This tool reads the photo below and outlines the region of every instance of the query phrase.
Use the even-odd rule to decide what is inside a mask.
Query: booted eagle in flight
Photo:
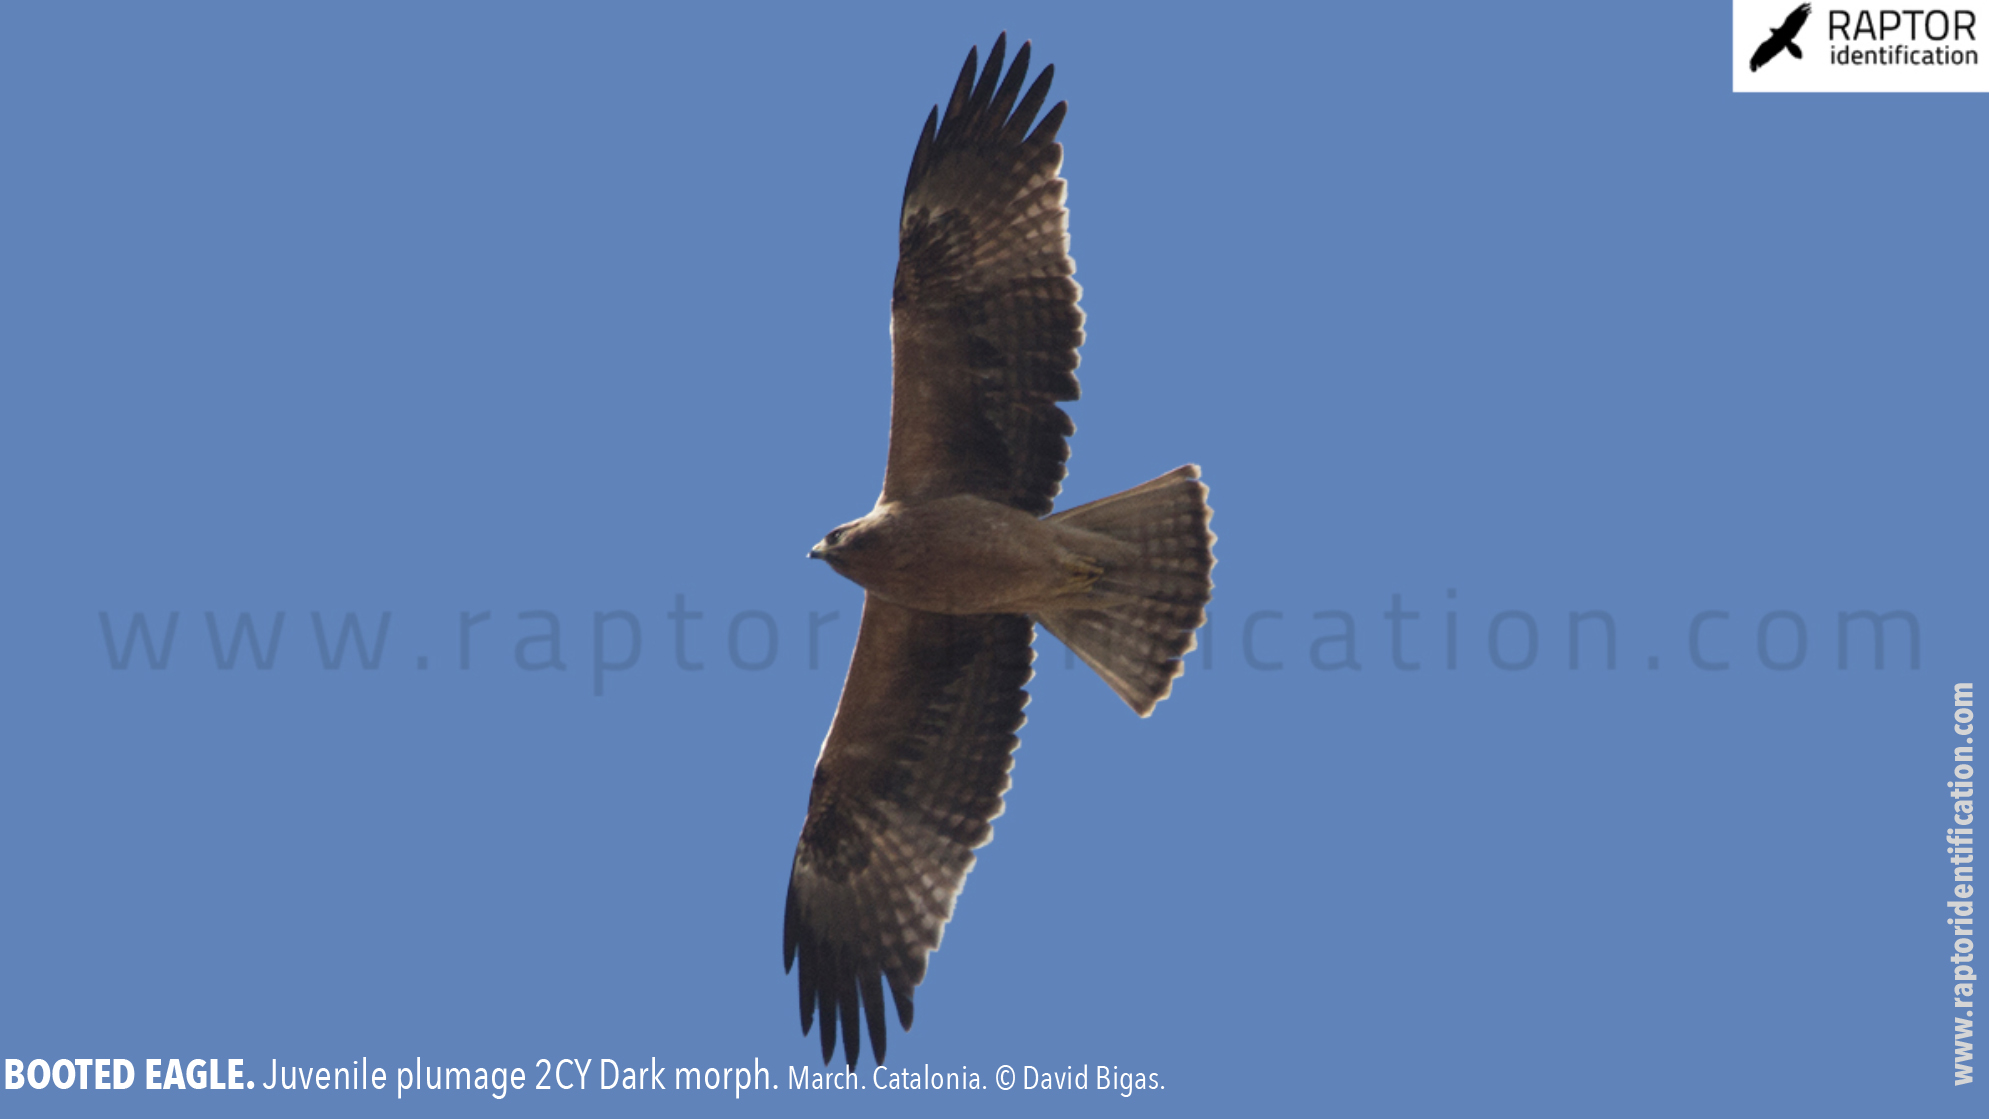
[[[878,1062],[886,1052],[886,981],[901,1028],[912,1025],[914,994],[1009,786],[1038,621],[1082,658],[1141,717],[1168,695],[1212,593],[1208,493],[1191,464],[1124,492],[1052,515],[1075,428],[1057,403],[1075,400],[1083,318],[1068,242],[1058,102],[1037,122],[1054,70],[1046,66],[1024,93],[1030,49],[1026,42],[1003,77],[1004,34],[979,72],[971,49],[943,114],[934,108],[915,149],[904,195],[892,305],[893,395],[888,458],[882,493],[871,513],[831,531],[809,554],[866,589],[859,634],[840,702],[818,760],[786,898],[783,960],[790,971],[798,959],[801,1026],[807,1034],[819,1011],[824,1062],[832,1060],[839,1026],[849,1068],[855,1069],[862,1017]]]

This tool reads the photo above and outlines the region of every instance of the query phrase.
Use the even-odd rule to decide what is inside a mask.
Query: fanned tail
[[[1143,718],[1171,691],[1172,680],[1182,673],[1181,657],[1196,646],[1195,631],[1206,619],[1204,608],[1211,598],[1214,534],[1208,529],[1212,514],[1198,466],[1187,465],[1139,486],[1054,515],[1048,522],[1108,538],[1115,546],[1090,549],[1073,540],[1075,550],[1107,552],[1098,558],[1106,570],[1088,590],[1036,619],[1087,663]]]

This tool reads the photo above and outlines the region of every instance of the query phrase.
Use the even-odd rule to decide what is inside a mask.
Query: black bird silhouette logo
[[[1795,37],[1804,25],[1811,11],[1810,3],[1803,3],[1791,12],[1780,27],[1772,29],[1770,37],[1758,46],[1750,61],[1750,71],[1757,71],[1785,49],[1790,55],[1799,60],[1803,57],[1801,49],[1795,43]]]

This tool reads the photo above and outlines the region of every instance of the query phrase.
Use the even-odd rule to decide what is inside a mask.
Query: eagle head
[[[869,517],[836,527],[829,532],[807,554],[808,558],[828,561],[832,566],[839,567],[867,546],[870,538],[867,532]]]

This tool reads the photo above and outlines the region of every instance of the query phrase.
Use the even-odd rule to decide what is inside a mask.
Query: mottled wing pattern
[[[899,264],[893,290],[894,384],[890,449],[883,493],[886,502],[969,492],[1044,516],[1061,488],[1073,425],[1056,403],[1078,398],[1077,366],[1083,319],[1068,243],[1061,145],[1054,140],[1066,107],[1057,103],[1031,131],[1055,70],[1046,66],[1025,94],[1021,90],[1030,55],[1026,42],[1002,79],[1005,36],[996,42],[976,82],[976,56],[971,50],[942,117],[936,107],[926,123],[909,172],[901,220]]]
[[[789,971],[799,959],[800,1012],[805,1034],[820,1008],[824,1061],[831,1060],[840,1023],[849,1068],[857,1064],[859,1007],[866,1013],[874,1057],[882,1064],[887,1042],[881,980],[888,980],[902,1028],[911,1027],[914,988],[924,977],[928,954],[937,948],[978,847],[992,835],[991,821],[1001,813],[1033,660],[1033,624],[1020,615],[950,616],[915,611],[868,596],[843,696],[816,767],[806,821],[797,847],[786,904],[784,958]]]

